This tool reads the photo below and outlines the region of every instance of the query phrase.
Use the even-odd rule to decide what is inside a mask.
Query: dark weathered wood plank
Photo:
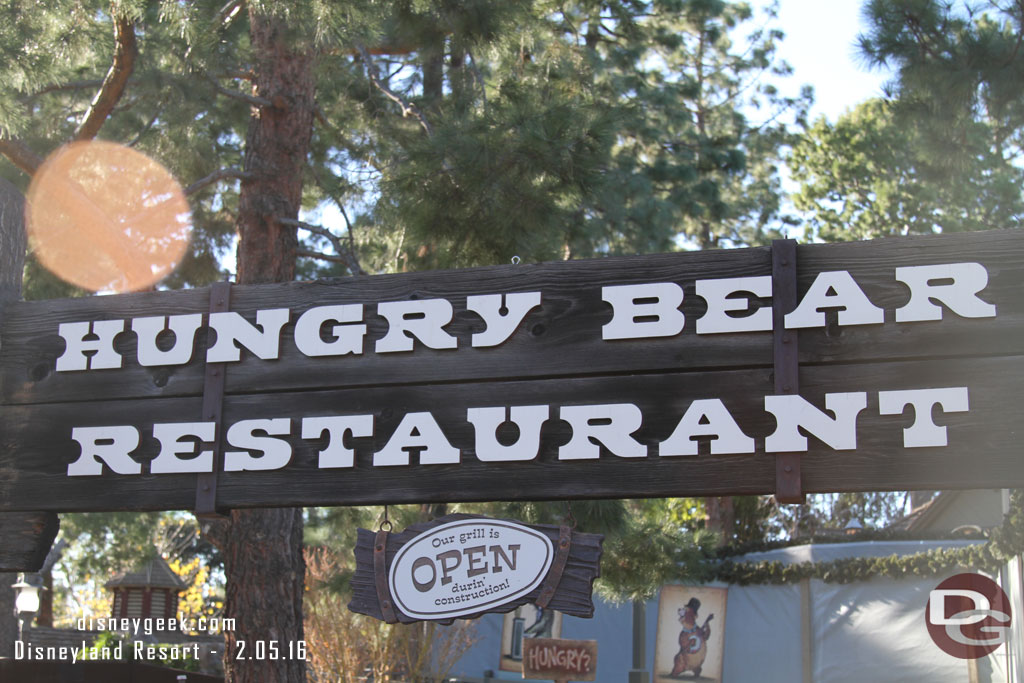
[[[798,292],[802,298],[818,272],[848,269],[873,304],[885,309],[885,324],[835,327],[800,331],[800,363],[839,363],[863,360],[884,360],[953,356],[975,356],[1019,353],[1024,331],[1024,297],[1020,296],[1024,282],[1024,230],[1001,230],[988,232],[899,238],[825,245],[803,245],[798,247]],[[956,263],[977,262],[985,266],[989,274],[989,283],[980,296],[997,307],[997,318],[967,320],[945,309],[942,321],[895,324],[895,310],[909,301],[909,291],[904,284],[894,281],[895,268],[902,266]]]
[[[54,512],[0,512],[0,572],[36,572],[41,568],[59,529],[59,519]],[[9,590],[8,586],[0,586],[1,590]]]
[[[573,533],[568,559],[557,591],[549,604],[550,608],[575,617],[592,618],[594,611],[592,588],[594,580],[600,576],[600,559],[602,552],[603,535],[579,531]],[[373,568],[373,555],[375,532],[358,528],[357,544],[354,550],[357,568],[351,580],[353,596],[349,604],[349,610],[384,620],[378,599]],[[401,547],[417,536],[441,524],[462,519],[474,519],[475,515],[453,514],[428,522],[412,525],[402,531],[388,535],[386,554],[386,566],[388,570]],[[505,604],[488,612],[504,613],[511,611],[522,605],[536,602],[541,591],[539,587],[519,599]],[[526,525],[548,536],[556,548],[559,540],[559,527],[550,525]],[[412,623],[418,620],[396,610],[396,615],[401,623]],[[472,619],[482,615],[478,614],[459,618]]]
[[[542,499],[651,497],[772,493],[775,485],[774,456],[764,453],[764,438],[775,429],[774,417],[764,411],[763,396],[773,393],[771,369],[656,374],[652,375],[356,389],[227,397],[224,411],[225,425],[252,418],[290,417],[294,458],[284,469],[268,472],[219,472],[218,504],[227,507],[298,505],[330,505]],[[821,409],[826,392],[867,391],[868,407],[860,414],[856,451],[834,451],[813,437],[801,459],[805,492],[998,487],[1024,486],[1024,461],[1019,454],[1024,407],[1018,396],[1024,380],[1022,357],[990,358],[805,367],[801,371],[801,393]],[[137,425],[144,436],[136,458],[147,463],[158,451],[151,423],[200,419],[201,398],[197,398],[7,407],[0,416],[0,510],[190,509],[194,503],[195,475],[112,475],[68,478],[67,467],[80,453],[70,437],[70,426]],[[598,460],[559,461],[558,448],[570,439],[569,425],[558,418],[559,406],[634,402],[645,418],[635,437],[650,449],[648,457],[622,458],[603,451]],[[488,463],[476,459],[473,427],[465,420],[467,407],[551,405],[551,417],[541,432],[540,456],[531,461]],[[721,398],[745,433],[755,439],[757,454],[680,457],[660,457],[656,447],[671,434],[693,399]],[[948,447],[903,449],[903,431],[911,417],[878,415],[878,390],[968,386],[971,411],[936,416],[937,423],[948,425]],[[460,464],[420,465],[415,454],[408,466],[373,467],[373,453],[382,448],[406,413],[430,410],[453,446],[462,450]],[[317,469],[317,454],[324,442],[299,438],[302,417],[373,414],[376,434],[346,440],[355,451],[355,468]]]
[[[234,287],[232,308],[253,321],[256,309],[286,307],[294,312],[282,335],[282,359],[268,362],[247,356],[229,368],[227,390],[229,394],[458,381],[499,380],[713,368],[770,367],[772,360],[772,335],[768,332],[697,335],[694,327],[708,305],[694,293],[696,279],[770,275],[769,249],[753,248],[378,276],[345,280]],[[1018,295],[1024,280],[1024,232],[994,232],[892,239],[860,243],[798,247],[799,291],[802,297],[818,271],[848,269],[874,302],[886,309],[886,324],[799,331],[801,363],[832,363],[943,356],[1024,354],[1024,300]],[[206,333],[202,333],[192,364],[175,368],[142,368],[136,363],[134,334],[123,334],[117,346],[125,357],[123,369],[56,373],[53,367],[64,346],[56,331],[61,321],[130,318],[134,316],[206,312],[206,289],[11,305],[0,339],[0,399],[5,404],[185,396],[201,394]],[[899,265],[979,261],[988,267],[991,279],[983,297],[998,306],[998,318],[966,320],[947,312],[942,322],[895,324],[893,311],[907,302],[910,292],[892,276]],[[672,338],[602,341],[600,328],[611,319],[611,306],[601,300],[601,286],[672,281],[683,285],[686,325],[682,333]],[[387,322],[375,313],[377,302],[433,298],[448,298],[456,312],[446,330],[459,339],[456,350],[433,350],[418,345],[414,352],[377,354],[373,346],[387,331]],[[294,350],[293,320],[313,306],[363,302],[367,331],[364,355],[310,359]],[[529,314],[509,341],[495,348],[471,348],[471,335],[484,329],[479,316],[465,309],[467,295],[542,291],[542,306]]]
[[[124,368],[100,371],[59,373],[55,372],[56,360],[63,352],[65,344],[57,332],[61,322],[125,319],[150,315],[173,315],[204,312],[209,307],[209,289],[144,293],[39,302],[17,302],[7,305],[4,311],[4,324],[0,331],[0,394],[4,403],[29,403],[43,401],[89,400],[98,396],[109,398],[128,397],[141,398],[201,394],[204,373],[203,352],[196,351],[191,363],[185,366],[161,368],[142,368],[134,359],[136,344],[134,335],[128,332],[119,336],[117,347],[126,357]],[[199,350],[205,348],[205,332],[196,346]]]
[[[59,520],[55,514],[48,512],[0,513],[0,572],[15,571],[38,571],[43,563],[59,527]],[[5,179],[0,178],[0,304],[16,301],[21,297],[23,268],[27,241],[24,222],[24,197],[19,190]],[[12,612],[6,610],[0,616],[0,635],[6,635],[16,629]],[[5,653],[7,642],[0,642],[0,656],[11,653]],[[0,584],[0,590],[10,595],[9,586]],[[0,311],[0,326],[5,321]]]

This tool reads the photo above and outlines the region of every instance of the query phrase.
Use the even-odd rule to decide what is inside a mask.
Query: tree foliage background
[[[0,28],[0,174],[24,189],[43,157],[67,141],[97,136],[127,144],[160,160],[183,182],[192,204],[195,234],[189,255],[162,288],[201,286],[224,277],[234,248],[242,185],[253,181],[250,124],[257,115],[296,105],[256,86],[268,62],[282,57],[254,48],[254,22],[271,22],[298,59],[309,59],[314,91],[298,219],[281,214],[272,228],[295,242],[299,277],[333,277],[445,267],[600,256],[611,254],[753,245],[803,229],[808,239],[835,240],[1018,226],[1022,217],[1022,6],[1015,4],[872,0],[864,5],[870,25],[860,47],[868,62],[895,70],[887,97],[863,103],[834,121],[807,121],[812,92],[784,98],[778,85],[790,72],[775,54],[783,35],[768,10],[733,0],[516,0],[284,1],[7,0]],[[586,529],[610,533],[607,591],[627,598],[647,595],[668,576],[678,577],[708,544],[703,501],[672,500],[573,506]],[[868,494],[813,499],[807,507],[779,508],[768,498],[736,500],[734,524],[717,530],[734,542],[807,533],[858,519],[882,523],[903,509],[898,495]],[[96,549],[78,553],[75,572],[94,562],[108,570],[151,543],[152,527],[104,535],[122,521],[106,514],[93,520],[69,515],[64,532]],[[357,522],[371,523],[378,510],[307,510],[307,542],[338,545]],[[83,296],[42,269],[30,256],[25,273],[26,297]],[[564,518],[564,505],[489,508],[490,512],[537,521]],[[639,548],[627,541],[639,533],[653,541]],[[431,509],[408,509],[410,519],[430,514]]]

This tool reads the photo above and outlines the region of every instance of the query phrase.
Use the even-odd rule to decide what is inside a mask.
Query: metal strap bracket
[[[378,600],[381,610],[383,620],[388,623],[397,623],[398,619],[395,612],[388,585],[388,576],[386,562],[387,543],[389,534],[387,530],[381,529],[375,534],[373,559],[375,582]]]
[[[773,332],[774,391],[778,395],[794,395],[799,393],[798,331],[785,329],[784,316],[797,307],[797,272],[796,268],[797,248],[795,239],[773,240],[771,247],[772,261]],[[801,456],[797,453],[781,453],[776,455],[776,502],[789,504],[805,502],[805,496],[802,490],[801,471]]]
[[[568,558],[571,547],[573,531],[571,527],[563,525],[559,531],[559,539],[552,564],[545,579],[535,604],[542,609],[547,608],[554,595],[561,580]]]
[[[197,478],[195,512],[196,518],[222,518],[226,516],[226,511],[218,508],[216,503],[218,478],[221,464],[223,436],[222,431],[222,415],[226,368],[226,363],[207,363],[205,370],[202,415],[202,421],[214,422],[216,425],[212,472],[200,473]],[[210,313],[229,311],[230,299],[231,284],[227,281],[214,283],[210,289]]]

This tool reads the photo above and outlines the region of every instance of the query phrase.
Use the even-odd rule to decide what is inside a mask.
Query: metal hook
[[[567,526],[568,526],[572,529],[576,529],[577,525],[577,521],[572,511],[571,502],[567,502],[567,512],[565,520]]]
[[[379,531],[385,531],[389,532],[393,530],[393,525],[388,516],[388,507],[386,504],[384,507],[384,516],[379,526]]]
[[[513,255],[512,259],[511,260],[512,265],[519,265],[521,262],[521,258],[517,255]]]

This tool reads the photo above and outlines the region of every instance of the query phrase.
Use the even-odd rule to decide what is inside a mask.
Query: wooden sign
[[[356,550],[356,571],[352,580],[353,596],[349,609],[389,622],[441,621],[448,622],[456,618],[474,618],[486,613],[510,611],[529,602],[585,619],[593,616],[592,583],[599,575],[603,535],[576,532],[568,527],[528,524],[453,513],[428,523],[414,525],[397,534],[359,529]]]
[[[596,681],[597,657],[597,640],[577,640],[546,638],[523,638],[523,658],[522,662],[524,679],[548,679],[556,681]]]
[[[253,286],[216,285],[209,289],[9,304],[0,320],[0,511],[202,510],[236,507],[679,496],[778,493],[786,501],[808,492],[1024,486],[1024,461],[1018,455],[1024,383],[1024,232],[995,231],[857,243],[723,250]]]

